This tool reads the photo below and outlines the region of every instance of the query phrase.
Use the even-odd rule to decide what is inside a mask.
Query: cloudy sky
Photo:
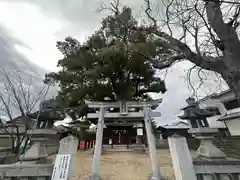
[[[14,51],[20,53],[33,63],[49,71],[56,71],[57,69],[56,64],[61,55],[56,48],[56,41],[62,40],[67,36],[72,36],[83,42],[100,24],[101,18],[104,17],[104,13],[97,12],[97,10],[101,1],[97,0],[37,0],[0,0],[0,26],[5,30],[4,34],[1,30],[0,33],[1,39],[7,35],[21,43],[12,44]],[[193,65],[188,62],[183,62],[175,65],[169,69],[166,77],[164,72],[159,73],[161,76],[166,78],[166,83],[168,91],[163,95],[158,95],[154,97],[162,97],[163,101],[158,110],[162,112],[162,117],[158,119],[158,124],[165,124],[174,121],[179,113],[179,109],[185,105],[185,99],[192,94],[186,82],[186,71]],[[215,91],[218,87],[217,83],[213,83],[212,78],[208,79],[212,74],[207,75],[208,82],[203,90],[200,90],[200,95],[203,96]],[[139,11],[143,0],[131,0],[133,1],[122,0],[121,3],[126,3]],[[198,83],[198,79],[195,72],[192,76],[192,82]]]

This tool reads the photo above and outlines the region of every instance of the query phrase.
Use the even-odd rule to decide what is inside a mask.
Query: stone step
[[[121,152],[136,151],[146,151],[146,149],[144,145],[138,145],[132,144],[131,146],[130,144],[128,148],[127,145],[112,145],[114,146],[108,145],[103,145],[104,150],[108,151]]]
[[[110,152],[131,152],[135,150],[129,148],[127,148],[129,149],[125,148],[127,149],[105,149],[105,151]]]

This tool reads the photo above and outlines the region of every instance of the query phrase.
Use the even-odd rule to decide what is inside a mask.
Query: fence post
[[[209,174],[203,174],[202,177],[203,180],[213,180],[213,175]]]
[[[75,162],[75,156],[77,151],[78,145],[78,139],[72,136],[67,136],[69,137],[64,138],[60,141],[60,145],[58,153],[56,157],[51,180],[57,180],[62,179],[67,180],[71,180],[74,172]]]
[[[231,180],[233,178],[230,179],[229,175],[227,174],[221,174],[220,176],[220,180]]]
[[[171,155],[172,159],[173,166],[176,180],[197,180],[197,178],[192,159],[185,137],[182,137],[178,135],[174,135],[170,137],[168,137],[168,141]]]

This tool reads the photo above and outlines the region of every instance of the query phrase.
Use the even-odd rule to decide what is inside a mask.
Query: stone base
[[[196,154],[207,158],[220,159],[225,158],[227,157],[225,153],[223,152],[218,148],[214,145],[213,144],[211,139],[203,139],[201,143],[199,148],[197,149]]]
[[[98,175],[92,174],[94,175],[89,176],[88,180],[102,180],[102,177]]]
[[[146,153],[145,145],[143,144],[133,144],[135,145],[131,145],[130,148],[134,150],[133,151],[140,153]]]
[[[137,148],[134,148],[134,151],[138,153],[146,153],[146,152],[145,148],[141,147]]]
[[[157,178],[155,177],[151,177],[150,180],[166,180],[162,177]]]

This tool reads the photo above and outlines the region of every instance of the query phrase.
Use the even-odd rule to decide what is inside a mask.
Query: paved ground
[[[104,180],[148,180],[151,175],[151,168],[150,159],[148,154],[142,154],[131,152],[108,152],[104,155],[102,155],[101,162],[101,175]],[[76,168],[74,180],[88,180],[88,176],[91,174],[92,154],[86,151],[84,152],[77,152]],[[173,170],[172,167],[172,163],[169,150],[158,150],[158,157],[162,175],[168,180],[174,180]]]

